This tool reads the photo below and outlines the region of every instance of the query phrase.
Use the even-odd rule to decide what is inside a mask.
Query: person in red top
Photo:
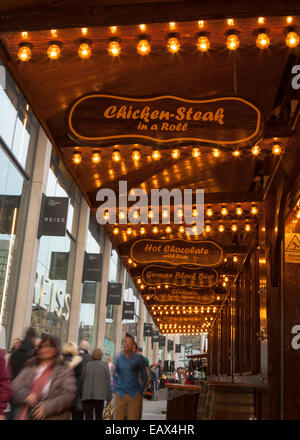
[[[5,420],[6,418],[4,412],[10,399],[12,394],[12,390],[11,385],[10,376],[6,367],[5,356],[4,350],[0,350],[0,420]]]

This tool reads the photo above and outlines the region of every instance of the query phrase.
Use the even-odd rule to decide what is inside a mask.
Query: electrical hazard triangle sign
[[[300,234],[292,233],[290,233],[285,235],[285,262],[288,263],[300,263]]]

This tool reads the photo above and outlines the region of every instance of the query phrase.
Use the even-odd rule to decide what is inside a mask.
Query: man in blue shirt
[[[124,350],[117,356],[114,377],[114,387],[113,387],[115,406],[115,411],[114,420],[139,420],[141,416],[141,412],[142,400],[147,381],[147,374],[143,357],[133,351],[134,343],[134,338],[127,333],[124,342]]]

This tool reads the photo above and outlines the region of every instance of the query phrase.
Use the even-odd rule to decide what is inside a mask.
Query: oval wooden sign
[[[171,240],[140,239],[133,243],[130,251],[131,257],[136,263],[144,264],[153,263],[165,263],[177,266],[185,264],[186,265],[193,265],[205,267],[215,267],[220,265],[224,259],[224,249],[218,244],[212,241],[201,241]]]
[[[170,289],[170,293],[166,294],[155,294],[153,297],[153,303],[167,305],[209,305],[214,303],[216,296],[214,290],[207,290],[196,293],[191,290],[174,288],[175,289]]]
[[[261,111],[252,103],[241,97],[236,96],[197,100],[166,95],[160,96],[139,98],[116,96],[108,94],[92,93],[76,100],[69,108],[67,112],[67,122],[69,136],[83,145],[87,144],[110,145],[117,143],[132,143],[168,145],[201,144],[206,143],[225,146],[254,144],[262,135],[264,123]]]
[[[206,288],[215,286],[218,282],[218,272],[213,269],[191,268],[183,266],[177,267],[169,267],[157,265],[150,265],[145,267],[142,273],[142,282],[150,286],[167,285],[182,287],[188,286],[196,288]]]

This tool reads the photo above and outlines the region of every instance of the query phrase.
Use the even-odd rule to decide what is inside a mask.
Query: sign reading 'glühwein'
[[[68,128],[70,137],[84,143],[108,145],[118,142],[127,143],[137,142],[147,144],[151,143],[169,145],[175,144],[205,143],[227,145],[231,145],[255,143],[262,135],[263,127],[262,114],[256,106],[241,97],[222,97],[204,100],[186,99],[174,96],[160,96],[148,98],[131,98],[97,93],[93,93],[77,99],[68,109],[67,118]]]
[[[142,282],[150,286],[165,285],[172,285],[181,287],[188,286],[197,288],[202,287],[212,287],[216,285],[218,281],[218,272],[213,269],[194,269],[184,266],[179,268],[167,267],[156,265],[150,265],[145,267],[142,273]]]
[[[215,293],[212,289],[202,291],[200,292],[182,289],[170,289],[170,294],[155,294],[154,297],[155,303],[163,304],[165,305],[172,304],[170,305],[177,304],[182,304],[184,305],[188,303],[191,305],[212,304],[215,300]],[[173,292],[176,291],[176,293]]]
[[[167,240],[141,239],[143,240],[138,240],[131,246],[131,258],[136,262],[141,264],[152,263],[167,263],[175,266],[185,264],[207,267],[215,267],[221,264],[224,258],[224,249],[218,244],[211,241],[196,241],[174,240]]]

